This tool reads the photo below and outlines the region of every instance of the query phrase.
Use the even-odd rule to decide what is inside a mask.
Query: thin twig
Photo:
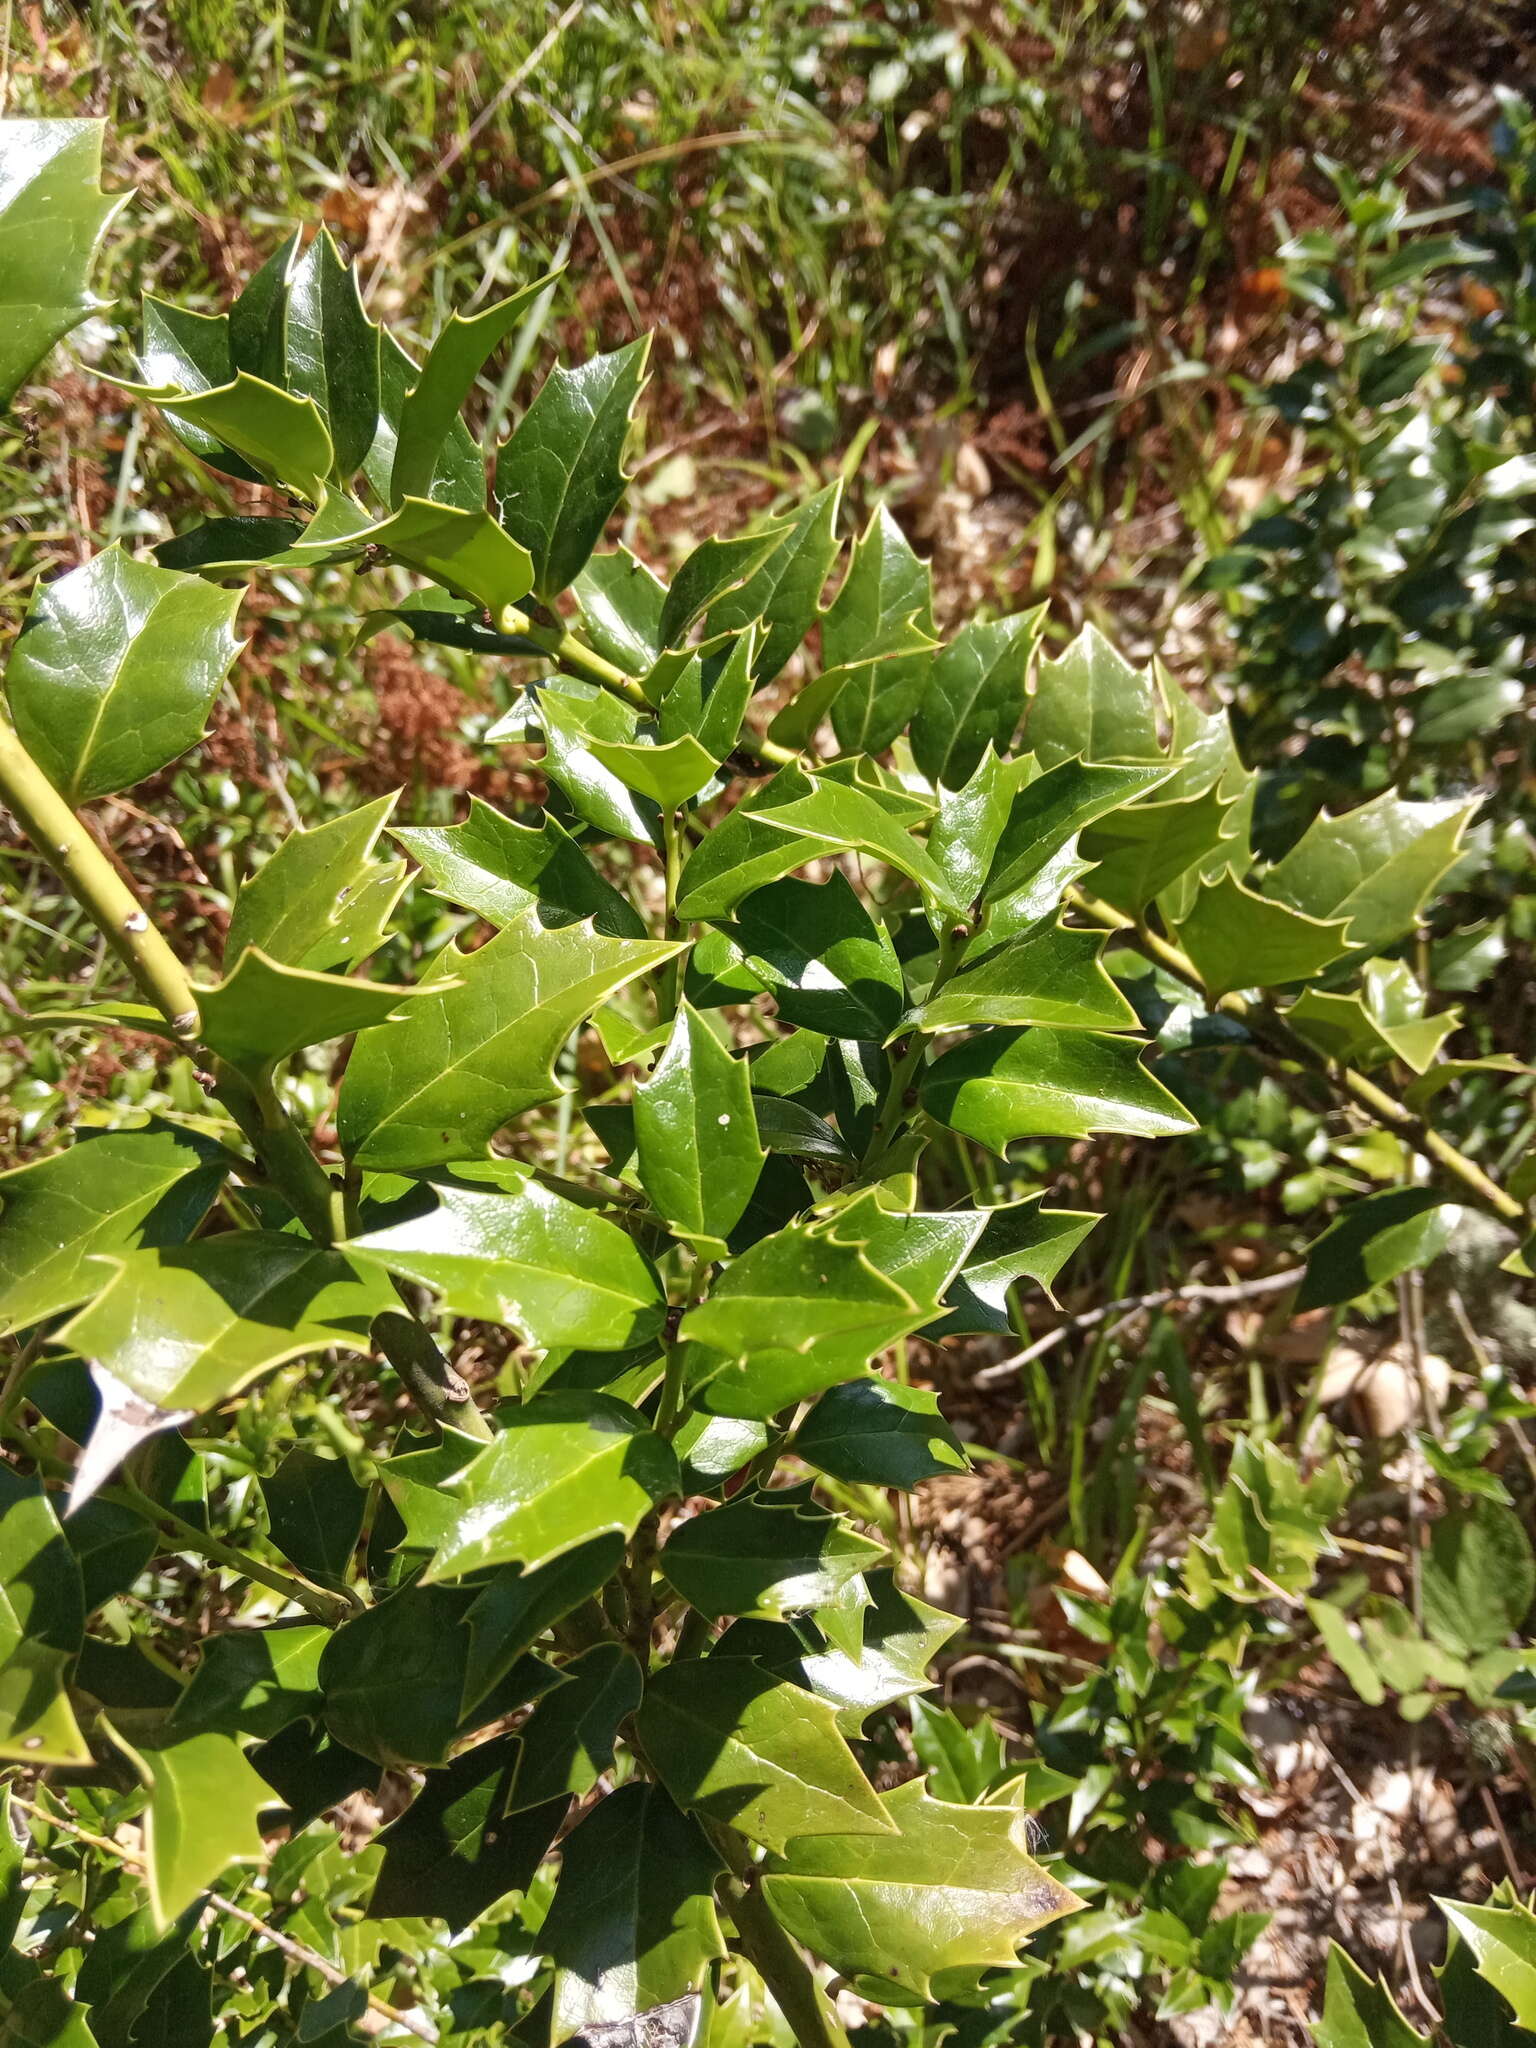
[[[1115,1300],[1074,1316],[1012,1356],[976,1372],[971,1384],[983,1388],[1001,1383],[1076,1333],[1097,1327],[1112,1318],[1128,1320],[1142,1311],[1188,1302],[1215,1306],[1232,1304],[1283,1292],[1298,1285],[1306,1269],[1294,1268],[1242,1282],[1213,1284],[1200,1283]]]

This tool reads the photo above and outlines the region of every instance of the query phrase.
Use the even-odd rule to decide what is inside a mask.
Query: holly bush
[[[0,1315],[16,1340],[0,1406],[0,1755],[11,1763],[5,2041],[347,2041],[354,2026],[442,2041],[683,2042],[713,2006],[712,2038],[840,2042],[839,1984],[919,2038],[956,2002],[980,2025],[1027,1943],[1094,1890],[1029,1832],[1083,1742],[1159,1743],[1195,1792],[1245,1767],[1232,1655],[1271,1590],[1305,1590],[1338,1488],[1331,1467],[1304,1479],[1272,1445],[1238,1447],[1210,1540],[1190,1553],[1154,1637],[1134,1586],[1109,1615],[1119,1661],[1047,1729],[1042,1757],[946,1756],[918,1699],[955,1624],[900,1583],[886,1546],[887,1498],[967,1459],[931,1393],[908,1383],[909,1348],[1014,1338],[1020,1288],[1047,1289],[1097,1218],[1052,1204],[1040,1144],[1168,1140],[1196,1127],[1174,1060],[1152,1071],[1128,988],[1177,986],[1195,1038],[1242,1045],[1381,1133],[1401,1178],[1345,1208],[1312,1249],[1303,1302],[1348,1301],[1432,1256],[1467,1203],[1523,1229],[1522,1205],[1427,1122],[1452,1024],[1402,953],[1476,806],[1387,792],[1257,863],[1248,831],[1256,784],[1226,720],[1090,632],[1047,654],[1042,607],[936,635],[928,571],[882,508],[845,551],[836,486],[755,531],[703,539],[665,581],[603,534],[619,500],[646,342],[550,374],[487,469],[462,416],[479,373],[555,279],[448,320],[421,362],[365,314],[354,274],[325,233],[287,241],[218,316],[146,299],[137,378],[122,382],[212,474],[280,493],[281,511],[222,511],[141,559],[114,545],[36,589],[6,667],[0,793],[125,969],[121,999],[34,1006],[13,1028],[133,1029],[192,1056],[204,1098],[188,1110],[100,1127],[0,1180]],[[182,957],[93,829],[90,805],[149,779],[197,742],[239,648],[246,582],[313,572],[359,635],[384,625],[468,655],[519,687],[488,739],[540,743],[549,799],[520,818],[478,801],[458,824],[393,826],[389,797],[292,833],[238,888],[220,963]],[[6,395],[93,303],[88,268],[110,218],[93,123],[12,121],[2,132]],[[1195,1995],[1253,1938],[1177,1860],[1160,1894]],[[392,935],[409,878],[445,908],[431,956]],[[318,1107],[295,1066],[329,1045],[340,1086]],[[411,978],[374,979],[360,965],[387,948]],[[357,1793],[385,1824],[359,1847]]]

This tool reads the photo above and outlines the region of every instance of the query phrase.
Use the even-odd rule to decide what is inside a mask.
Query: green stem
[[[734,1830],[705,1818],[703,1826],[731,1873],[720,1881],[720,1890],[736,1929],[738,1947],[763,1979],[801,2048],[850,2048],[848,2037],[798,1948],[775,1918],[755,1881],[755,1872],[745,1842]]]
[[[470,1436],[489,1441],[493,1431],[475,1403],[468,1383],[458,1374],[425,1327],[405,1310],[386,1310],[373,1319],[370,1335],[399,1375],[419,1409],[440,1426],[450,1426]]]

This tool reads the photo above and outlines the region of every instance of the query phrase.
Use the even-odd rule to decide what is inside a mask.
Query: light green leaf
[[[1015,1138],[1046,1136],[1082,1137],[1098,1132],[1145,1136],[1175,1136],[1197,1127],[1180,1103],[1140,1065],[1136,1041],[1096,1033],[1039,1029],[981,1032],[945,1053],[928,1069],[921,1083],[922,1105],[931,1116],[1002,1156]]]
[[[97,1360],[137,1394],[160,1407],[205,1410],[223,1400],[260,1374],[291,1358],[333,1347],[360,1353],[370,1350],[369,1324],[397,1298],[382,1273],[355,1266],[340,1254],[283,1234],[249,1230],[184,1246],[133,1250],[110,1261],[115,1270],[98,1296],[66,1325],[59,1338],[82,1356]]]
[[[629,1537],[653,1504],[677,1491],[676,1457],[636,1411],[605,1395],[556,1392],[539,1395],[506,1418],[500,1435],[451,1482],[457,1510],[426,1575],[438,1581],[507,1562],[533,1569],[612,1529]]]
[[[980,904],[1019,786],[1030,765],[1026,758],[1002,762],[989,744],[965,786],[948,793],[935,818],[927,843],[928,856],[944,880],[940,907],[951,918],[967,917]]]
[[[1059,658],[1042,661],[1029,711],[1025,744],[1047,770],[1075,758],[1094,764],[1122,762],[1161,763],[1165,758],[1159,738],[1160,695],[1150,675],[1131,666],[1093,625],[1086,626]]]
[[[750,1658],[717,1656],[673,1665],[652,1674],[635,1724],[639,1742],[673,1799],[775,1850],[793,1836],[837,1831],[887,1833],[895,1830],[839,1731],[833,1706],[794,1686],[776,1679]]]
[[[825,846],[868,853],[909,876],[927,896],[941,901],[944,891],[943,877],[925,850],[905,829],[904,820],[875,794],[824,774],[816,778],[809,792],[801,796],[787,783],[782,798],[754,813],[765,824],[798,840],[819,841]],[[799,866],[822,849],[815,847],[811,855],[799,854],[791,864]]]
[[[1462,838],[1480,800],[1449,799],[1420,803],[1406,801],[1390,790],[1336,819],[1323,812],[1263,881],[1266,894],[1313,918],[1347,920],[1347,945],[1376,951],[1411,931],[1421,907],[1458,856]]]
[[[1296,1296],[1296,1313],[1349,1301],[1415,1267],[1428,1264],[1445,1246],[1461,1218],[1462,1209],[1429,1189],[1387,1189],[1352,1202],[1310,1247],[1306,1275]]]
[[[912,1013],[911,1023],[922,1032],[949,1032],[982,1025],[1050,1025],[1065,1029],[1098,1029],[1112,1031],[1137,1028],[1136,1013],[1102,966],[1103,934],[1044,923],[965,969]]]
[[[538,1706],[519,1732],[520,1755],[506,1811],[513,1814],[561,1797],[586,1793],[612,1768],[619,1727],[639,1705],[643,1689],[642,1673],[636,1659],[618,1643],[601,1642],[569,1660],[563,1667],[564,1682],[556,1695]]]
[[[648,672],[662,651],[661,622],[667,589],[649,568],[623,545],[611,552],[593,555],[575,581],[574,590],[581,612],[584,636],[595,651],[627,674],[638,676]]]
[[[811,704],[828,704],[839,745],[848,753],[879,753],[889,746],[912,720],[931,670],[934,629],[930,568],[917,557],[887,507],[881,505],[854,546],[849,570],[825,615],[822,628],[823,680],[805,697],[800,738],[810,738]]]
[[[339,1097],[339,1126],[344,1147],[365,1166],[424,1167],[475,1156],[510,1119],[561,1094],[552,1064],[574,1029],[617,989],[676,954],[678,944],[603,937],[587,922],[547,930],[528,908],[485,946],[464,956],[451,946],[439,959],[422,1000],[412,1003],[405,1019],[359,1035]]]
[[[629,789],[652,799],[665,810],[674,811],[703,788],[715,775],[718,764],[715,756],[691,734],[684,734],[668,742],[648,742],[642,739],[625,743],[615,743],[594,738],[589,742],[589,754]]]
[[[880,1545],[866,1539],[797,1490],[787,1494],[748,1492],[676,1526],[661,1553],[661,1569],[674,1588],[694,1607],[713,1620],[752,1613],[774,1619],[819,1608],[834,1600],[843,1588],[886,1555]]]
[[[1198,970],[1211,1000],[1238,989],[1265,989],[1311,978],[1346,951],[1345,925],[1339,921],[1324,923],[1303,912],[1254,893],[1229,874],[1201,887],[1187,916],[1175,928],[1175,936]]]
[[[460,424],[460,413],[486,360],[536,300],[554,284],[554,274],[540,277],[508,298],[468,316],[454,312],[433,342],[423,365],[401,401],[387,497],[392,508],[409,498],[435,500],[433,483],[449,438]],[[483,464],[474,510],[484,505]]]
[[[736,747],[753,684],[752,662],[757,640],[757,627],[749,625],[736,635],[711,641],[696,649],[669,652],[646,679],[647,688],[658,680],[657,672],[666,669],[676,671],[659,698],[657,724],[661,741],[669,742],[688,734],[695,738],[717,764]]]
[[[839,1038],[884,1040],[901,1019],[905,999],[901,969],[888,933],[876,923],[842,872],[835,869],[819,884],[789,878],[756,891],[739,905],[734,923],[726,928],[753,973],[769,988],[783,1020]]]
[[[1416,2032],[1403,2017],[1383,1980],[1367,1978],[1336,1943],[1330,1943],[1322,2019],[1311,2030],[1315,2048],[1430,2048],[1430,2037]]]
[[[374,439],[380,399],[380,330],[365,316],[354,267],[344,264],[329,232],[322,227],[293,267],[289,284],[286,326],[286,387],[291,393],[312,399],[326,422],[334,450],[336,475],[343,484],[360,466]]]
[[[446,1170],[387,1208],[366,1233],[348,1241],[348,1254],[434,1289],[448,1312],[511,1326],[540,1348],[567,1346],[616,1351],[638,1344],[661,1329],[665,1306],[654,1275],[630,1236],[615,1223],[547,1189],[527,1167],[507,1159]]]
[[[643,2015],[699,1991],[710,1963],[726,1954],[713,1899],[713,1884],[722,1867],[713,1847],[657,1786],[631,1781],[599,1802],[562,1846],[561,1871],[554,1901],[540,1931],[541,1947],[555,1965],[550,2040],[553,2048],[572,2038],[645,2041],[650,2037]]]
[[[69,1149],[0,1176],[0,1327],[19,1330],[81,1303],[97,1291],[106,1268],[92,1261],[143,1246],[180,1244],[192,1235],[216,1197],[231,1162],[215,1143],[187,1130],[152,1120],[143,1128],[82,1134]]]
[[[1094,765],[1076,759],[1061,762],[1016,791],[984,887],[989,904],[1013,896],[1030,884],[1091,824],[1164,783],[1170,771],[1166,765]]]
[[[335,457],[327,426],[312,399],[293,395],[241,369],[228,384],[183,396],[151,388],[138,393],[155,403],[172,419],[199,429],[252,465],[265,479],[294,489],[318,504],[323,500]]]
[[[765,1153],[758,1134],[748,1065],[735,1059],[687,1002],[681,1004],[666,1047],[647,1080],[635,1088],[633,1101],[638,1170],[641,1182],[659,1214],[677,1234],[724,1249],[724,1242],[744,1213],[762,1169]]]
[[[782,1926],[845,1976],[885,1979],[927,1998],[935,1972],[1010,1966],[1026,1937],[1082,1904],[1027,1854],[1027,1817],[1008,1806],[955,1807],[930,1798],[922,1781],[912,1780],[883,1795],[880,1802],[890,1832],[809,1835],[792,1841],[761,1881],[764,1895]]]
[[[1481,1975],[1507,2000],[1518,2026],[1536,2030],[1536,1918],[1523,1903],[1477,1905],[1438,1898],[1434,1902],[1445,1914],[1453,1930],[1475,1954]]]
[[[912,1296],[914,1317],[924,1322],[937,1313],[943,1296],[984,1227],[982,1213],[971,1208],[939,1212],[909,1212],[886,1205],[891,1198],[889,1187],[866,1188],[829,1214],[824,1229],[838,1243],[858,1244],[876,1269]]]
[[[1406,962],[1382,960],[1367,963],[1359,992],[1331,993],[1307,988],[1284,1014],[1290,1026],[1328,1058],[1343,1063],[1371,1066],[1398,1057],[1418,1075],[1430,1071],[1442,1044],[1461,1024],[1461,1010],[1453,1008],[1431,1017],[1425,1015],[1426,996]]]
[[[355,961],[378,949],[406,880],[404,862],[373,857],[377,841],[392,812],[396,798],[392,794],[308,830],[294,830],[263,866],[241,885],[235,900],[224,950],[225,962],[233,966],[247,947],[258,948],[270,961],[318,972]]]
[[[1494,1500],[1476,1499],[1466,1504],[1449,1508],[1434,1522],[1422,1566],[1423,1620],[1430,1637],[1453,1653],[1470,1658],[1501,1648],[1526,1620],[1536,1595],[1536,1560],[1522,1522],[1514,1510]]]
[[[366,547],[378,548],[417,569],[442,586],[496,613],[526,596],[531,586],[532,566],[527,552],[501,529],[487,512],[407,497],[387,519],[324,538],[313,545],[316,556],[329,556],[340,548],[351,555]]]
[[[778,676],[818,619],[821,594],[841,546],[834,533],[843,485],[839,479],[807,499],[774,549],[746,581],[710,606],[707,632],[738,631],[760,620],[765,627],[751,658],[753,684],[761,689]]]
[[[6,691],[20,737],[55,787],[73,805],[125,789],[174,760],[201,738],[208,711],[241,646],[233,626],[239,595],[132,559],[115,544],[55,581],[38,585],[6,670]]]
[[[796,1433],[793,1449],[807,1464],[850,1482],[910,1490],[923,1480],[947,1471],[965,1471],[970,1466],[965,1451],[941,1415],[938,1396],[929,1390],[902,1386],[875,1377],[837,1385],[822,1395]]]
[[[422,987],[384,984],[279,965],[253,946],[241,953],[232,973],[213,987],[194,986],[201,1018],[200,1041],[231,1065],[246,1071],[263,1070],[305,1048],[385,1024],[392,1013],[432,992]]]
[[[974,1332],[1015,1333],[1007,1302],[1010,1287],[1023,1278],[1034,1279],[1049,1295],[1063,1263],[1101,1219],[1095,1213],[1043,1209],[1043,1194],[1016,1203],[984,1211],[985,1223],[972,1253],[945,1295],[946,1315],[924,1332],[930,1339]]]
[[[363,465],[363,473],[378,500],[390,505],[401,424],[407,400],[422,380],[422,370],[386,328],[380,336],[380,399],[374,439]],[[486,465],[480,449],[464,423],[456,414],[437,448],[430,478],[411,494],[428,501],[474,513],[486,509]]]
[[[1082,857],[1094,863],[1085,883],[1086,890],[1131,915],[1139,915],[1151,901],[1169,891],[1175,918],[1188,914],[1189,904],[1181,895],[1192,896],[1200,879],[1231,881],[1229,837],[1239,846],[1248,807],[1221,785],[1185,801],[1140,803],[1116,809],[1082,835]],[[1185,884],[1182,894],[1174,885]]]
[[[644,336],[618,351],[594,357],[572,369],[556,366],[496,460],[495,492],[501,524],[528,550],[534,564],[534,592],[542,602],[551,603],[585,567],[625,487],[621,461],[645,375],[650,336]]]
[[[653,799],[638,796],[591,751],[593,741],[624,747],[633,746],[640,726],[637,712],[616,697],[593,686],[561,679],[542,683],[532,697],[546,746],[543,772],[561,788],[578,814],[601,832],[647,845],[660,843],[660,811]],[[506,736],[498,726],[487,736],[493,740]]]
[[[104,232],[125,199],[108,197],[100,188],[103,123],[98,120],[12,118],[0,130],[0,324],[0,407],[8,407],[21,384],[60,339],[106,302],[95,297],[88,282]]]
[[[0,1467],[0,1760],[39,1766],[82,1766],[90,1763],[90,1750],[79,1729],[64,1689],[82,1645],[87,1611],[79,1562],[60,1530],[53,1501],[36,1478],[23,1478],[8,1467]]]
[[[114,1729],[113,1736],[135,1767],[149,1791],[146,1819],[146,1864],[151,1911],[157,1927],[163,1931],[234,1863],[260,1862],[266,1851],[257,1821],[260,1811],[280,1803],[272,1790],[252,1768],[233,1737],[208,1731],[158,1748],[133,1747]]]
[[[930,782],[958,790],[970,779],[989,743],[1001,754],[1009,752],[1024,710],[1027,669],[1039,638],[1045,606],[998,621],[968,624],[934,659],[931,674],[912,722],[911,740],[915,763]]]
[[[662,609],[659,632],[662,647],[678,647],[690,627],[709,608],[744,584],[777,548],[790,529],[784,524],[763,527],[758,533],[722,539],[711,537],[700,543],[680,565],[673,578]]]
[[[823,838],[807,833],[794,835],[774,823],[773,814],[788,802],[811,794],[817,785],[799,769],[792,766],[751,792],[694,847],[685,862],[679,882],[678,915],[685,919],[724,918],[752,891],[782,877],[824,853]]]
[[[544,926],[561,926],[592,918],[595,932],[616,938],[644,938],[645,922],[622,895],[598,873],[576,842],[552,816],[543,813],[537,826],[518,825],[478,797],[471,797],[469,816],[458,826],[397,829],[393,836],[422,867],[434,891],[503,929],[533,906]]]

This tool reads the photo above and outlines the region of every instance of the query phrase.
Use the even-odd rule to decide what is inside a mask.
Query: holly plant
[[[888,1498],[967,1458],[909,1364],[1001,1338],[1094,1225],[1028,1169],[1072,1144],[1166,1141],[1194,1128],[1172,1056],[1154,1073],[1128,987],[1178,991],[1184,1015],[1384,1132],[1402,1179],[1341,1214],[1313,1256],[1309,1299],[1341,1301],[1432,1255],[1462,1203],[1521,1224],[1521,1206],[1397,1096],[1453,1029],[1399,950],[1457,851],[1473,805],[1386,795],[1311,828],[1267,870],[1249,852],[1254,781],[1225,719],[1089,632],[1048,656],[1042,607],[936,634],[928,570],[882,507],[846,546],[836,485],[749,532],[701,539],[666,579],[604,536],[619,500],[647,342],[552,371],[488,466],[462,418],[483,368],[560,285],[549,277],[447,322],[420,361],[366,313],[355,275],[325,232],[284,242],[219,315],[146,299],[135,375],[118,380],[215,478],[259,487],[144,558],[114,545],[35,589],[6,668],[0,795],[125,970],[116,994],[38,1002],[6,1028],[132,1030],[190,1057],[202,1093],[147,1120],[109,1118],[0,1180],[0,1316],[13,1341],[0,1409],[0,1754],[11,1768],[3,2039],[79,2044],[357,2040],[684,2043],[711,2006],[722,2039],[840,2043],[850,1993],[910,2032],[944,2001],[981,2005],[1036,1932],[1081,1905],[1063,1858],[1030,1853],[1027,1771],[931,1784],[912,1772],[911,1705],[957,1625],[905,1585],[887,1548]],[[389,796],[291,833],[235,893],[221,960],[182,957],[98,835],[92,810],[193,749],[235,663],[247,583],[313,575],[360,635],[387,625],[511,687],[489,741],[541,747],[548,801],[516,815],[476,800],[457,823],[397,825]],[[7,389],[94,303],[86,277],[109,218],[94,123],[11,121],[0,132]]]

